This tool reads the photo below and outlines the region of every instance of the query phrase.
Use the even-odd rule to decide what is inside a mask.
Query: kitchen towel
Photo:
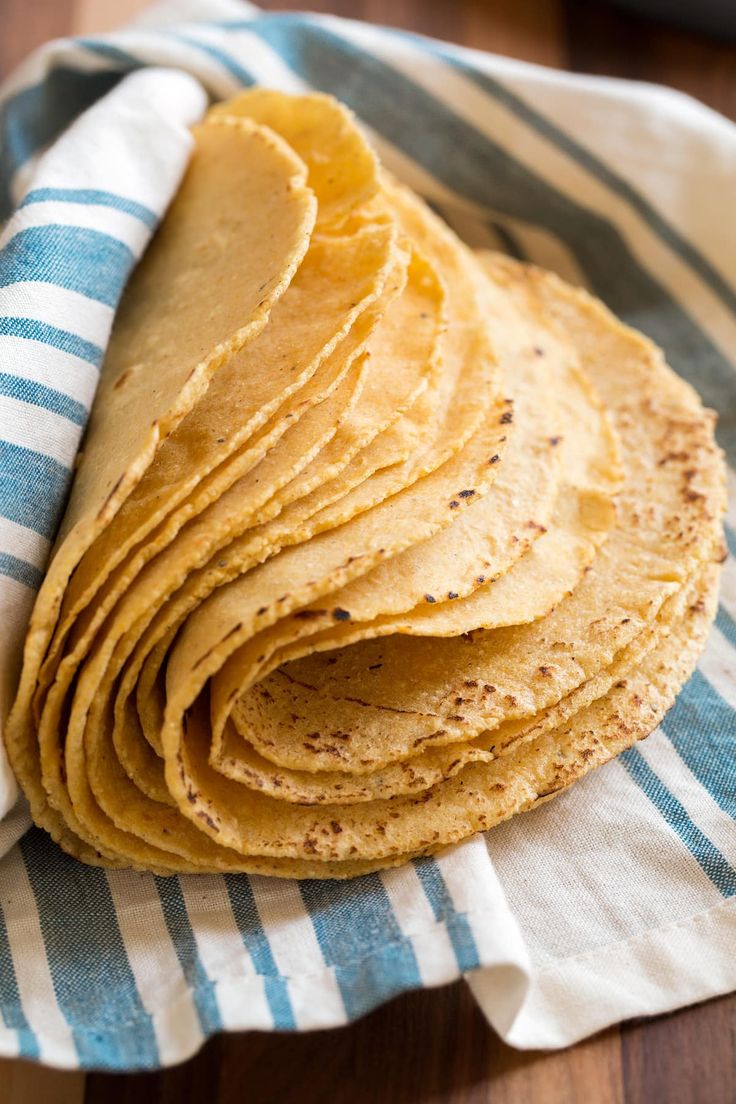
[[[730,205],[736,169],[736,127],[684,95],[651,86],[564,74],[413,35],[328,17],[264,13],[238,0],[165,0],[128,28],[102,37],[59,40],[36,52],[0,89],[0,441],[0,713],[7,711],[18,667],[23,630],[63,505],[115,308],[127,275],[147,244],[185,168],[190,142],[187,129],[207,103],[255,82],[294,92],[314,87],[334,94],[357,111],[388,167],[428,198],[465,240],[535,261],[588,288],[663,346],[670,362],[720,414],[719,440],[728,454],[730,487],[736,493],[736,227]],[[246,876],[169,878],[87,868],[65,856],[29,820],[5,763],[0,765],[0,1052],[61,1066],[117,1070],[150,1069],[185,1059],[213,1032],[248,1028],[298,1030],[344,1024],[400,992],[466,977],[489,1022],[514,1046],[562,1047],[625,1017],[658,1013],[736,988],[736,509],[733,493],[727,531],[729,550],[717,620],[698,670],[657,732],[553,802],[438,856],[347,883],[279,881]]]

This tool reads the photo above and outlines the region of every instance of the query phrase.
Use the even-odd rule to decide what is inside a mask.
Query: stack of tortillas
[[[349,113],[328,97],[254,90],[215,108],[195,133],[195,152],[179,194],[124,294],[66,516],[29,628],[19,692],[6,732],[9,755],[36,820],[69,852],[86,862],[159,871],[250,871],[284,876],[348,877],[429,853],[536,805],[653,730],[691,672],[714,614],[725,478],[710,415],[648,340],[619,323],[601,304],[549,274],[494,254],[475,256],[411,193],[386,177]]]

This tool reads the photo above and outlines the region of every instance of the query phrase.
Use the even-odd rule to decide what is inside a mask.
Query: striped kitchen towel
[[[264,14],[236,0],[171,0],[115,35],[53,42],[34,54],[0,90],[0,270],[0,710],[6,711],[17,669],[20,638],[58,521],[118,296],[180,178],[189,150],[188,126],[214,98],[255,82],[290,90],[314,87],[333,93],[357,110],[389,167],[426,195],[466,240],[532,259],[587,287],[664,347],[671,363],[721,415],[719,434],[736,493],[736,227],[730,207],[736,168],[736,128],[686,97],[657,88],[562,74],[397,32],[324,17]],[[0,1051],[61,1066],[121,1070],[158,1067],[186,1058],[213,1032],[249,1028],[300,1030],[346,1023],[401,991],[444,983],[464,974],[492,1025],[517,1047],[562,1046],[628,1016],[659,1013],[736,987],[736,508],[732,500],[721,606],[703,661],[658,732],[551,803],[434,858],[344,884],[210,876],[167,879],[87,868],[63,855],[28,818],[1,766],[0,863]]]

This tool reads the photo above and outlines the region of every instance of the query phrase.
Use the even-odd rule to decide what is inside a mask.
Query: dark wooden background
[[[159,1074],[120,1076],[59,1073],[16,1062],[0,1062],[0,1104],[287,1104],[487,1104],[736,1104],[736,995],[653,1020],[625,1024],[563,1052],[518,1053],[505,1046],[487,1026],[463,983],[451,987],[402,997],[349,1028],[293,1037],[255,1033],[215,1038],[189,1063]],[[736,45],[635,17],[597,0],[318,0],[288,3],[261,1],[265,8],[307,8],[405,27],[457,42],[561,68],[656,81],[682,89],[736,120]],[[146,5],[139,0],[0,0],[0,76],[4,76],[32,47],[53,36],[111,29]]]

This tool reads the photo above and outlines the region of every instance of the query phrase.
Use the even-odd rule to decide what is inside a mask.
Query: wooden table
[[[190,1063],[160,1074],[123,1076],[58,1073],[18,1062],[0,1062],[0,1104],[258,1104],[398,1104],[424,1102],[523,1104],[730,1104],[736,1103],[736,994],[665,1017],[625,1024],[561,1053],[519,1053],[502,1044],[486,1024],[463,983],[443,989],[403,996],[347,1029],[293,1037],[256,1033],[212,1039]],[[736,120],[736,43],[723,43],[633,17],[597,0],[324,0],[288,3],[261,1],[264,8],[308,8],[415,29],[431,35],[562,68],[657,81],[683,89]],[[0,76],[6,74],[30,49],[51,36],[109,30],[146,5],[142,0],[0,0]]]

